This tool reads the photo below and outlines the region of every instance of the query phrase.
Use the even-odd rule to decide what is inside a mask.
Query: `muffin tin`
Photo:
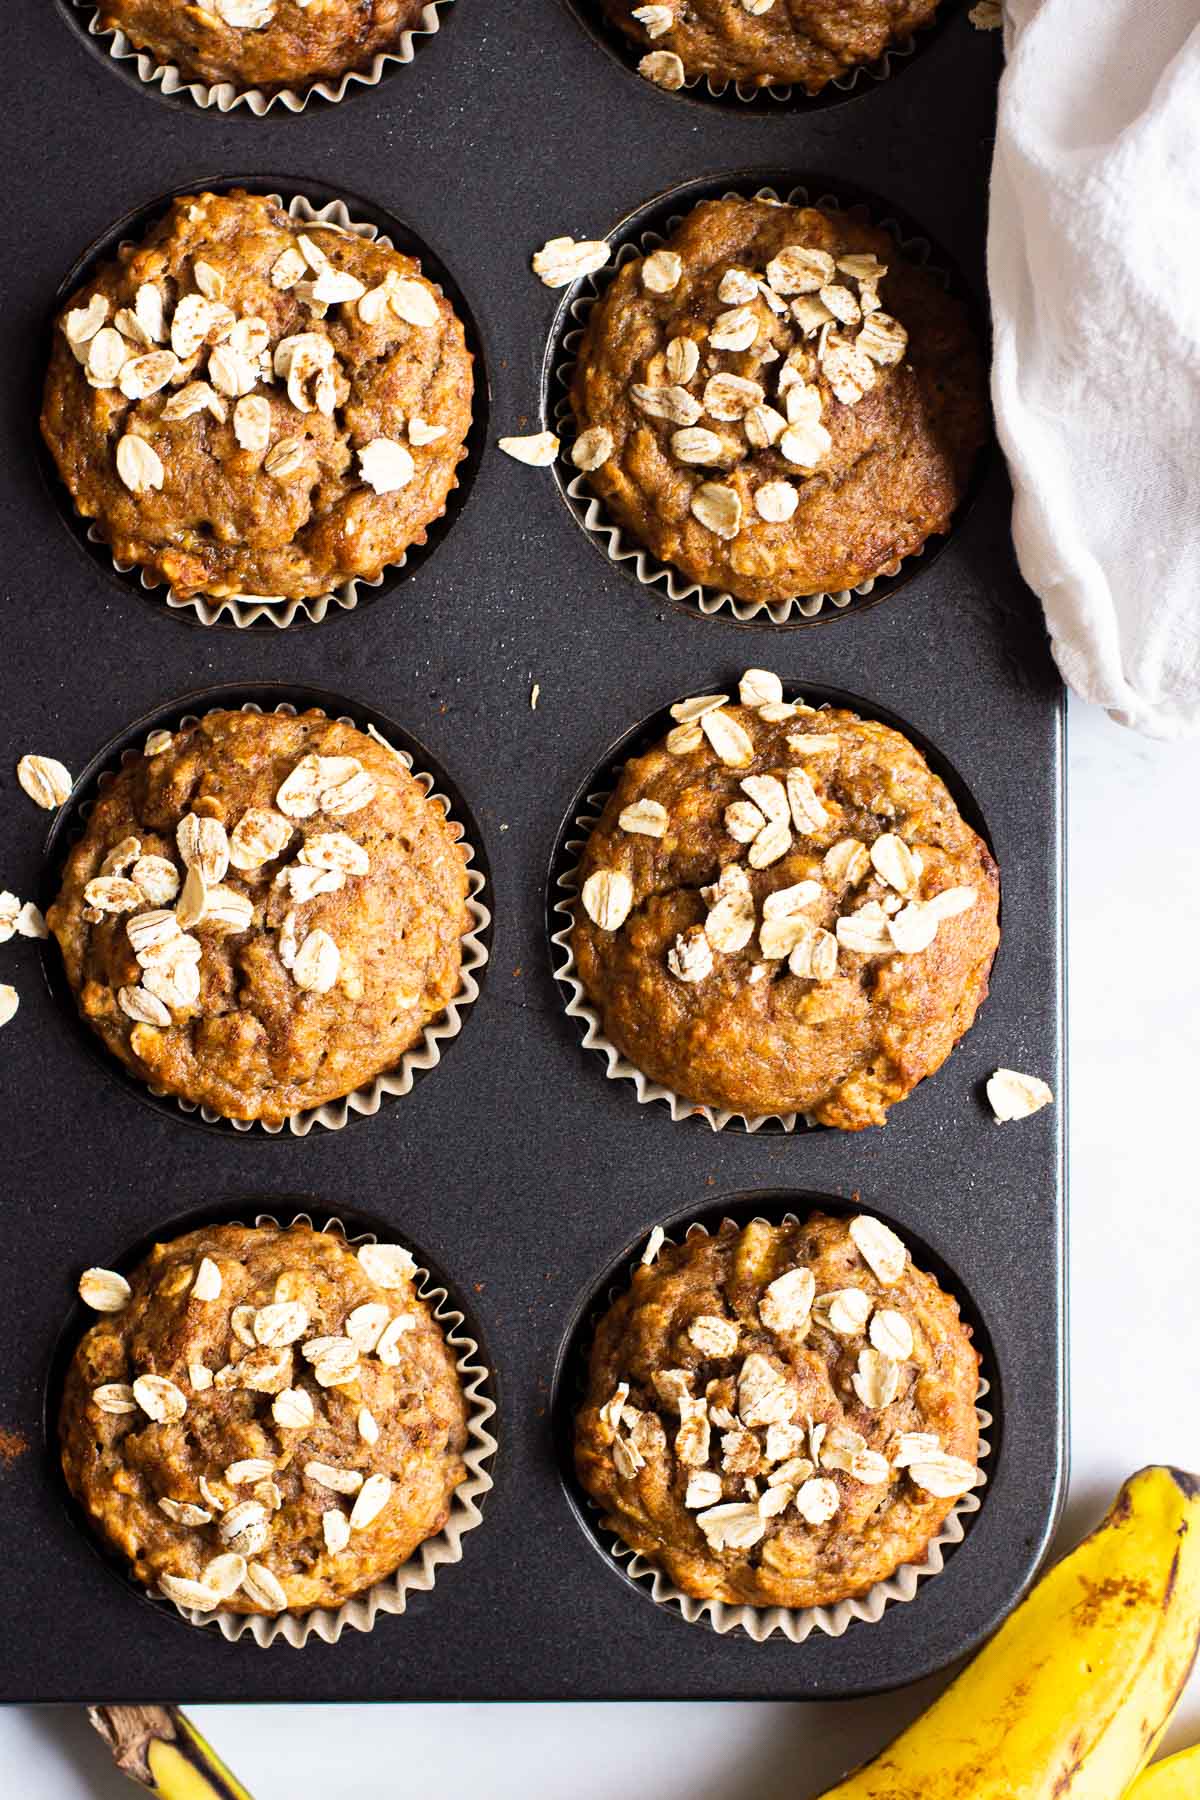
[[[682,182],[781,178],[819,193],[860,182],[938,243],[979,296],[997,45],[955,12],[897,80],[862,85],[847,105],[773,112],[666,97],[599,53],[559,0],[500,10],[467,0],[406,70],[345,106],[256,119],[153,104],[37,8],[10,22],[7,112],[29,172],[9,203],[17,222],[2,367],[8,678],[0,880],[23,897],[41,893],[57,841],[11,777],[21,752],[58,755],[77,773],[134,718],[211,686],[330,690],[349,711],[394,718],[455,782],[487,869],[495,935],[485,989],[442,1065],[352,1131],[291,1138],[198,1129],[119,1090],[40,981],[37,946],[14,939],[0,954],[22,1007],[5,1031],[8,1291],[0,1325],[0,1473],[12,1546],[0,1583],[7,1616],[38,1621],[0,1679],[5,1700],[269,1700],[832,1697],[899,1685],[948,1664],[989,1632],[1033,1575],[1056,1518],[1065,1466],[1062,994],[1062,701],[1036,602],[1015,571],[1000,459],[942,552],[883,602],[796,633],[678,610],[604,561],[576,527],[550,476],[497,453],[495,435],[541,429],[542,381],[560,301],[529,273],[530,254],[552,234],[601,235]],[[682,693],[724,686],[750,664],[776,668],[791,689],[850,692],[932,745],[971,793],[1002,868],[1004,940],[979,1020],[946,1065],[873,1133],[741,1133],[643,1106],[583,1050],[550,968],[546,874],[560,825],[622,737]],[[87,563],[58,523],[32,454],[46,317],[63,270],[117,217],[177,188],[245,178],[248,169],[276,190],[367,198],[443,264],[475,322],[491,419],[470,502],[449,520],[438,550],[368,608],[288,631],[197,632]],[[64,1508],[42,1416],[48,1376],[81,1267],[110,1262],[191,1211],[269,1210],[281,1192],[315,1215],[369,1214],[441,1272],[482,1333],[497,1398],[495,1484],[461,1560],[369,1636],[264,1649],[188,1625],[112,1578]],[[801,1645],[715,1633],[634,1591],[573,1505],[555,1384],[581,1317],[654,1226],[736,1208],[798,1210],[816,1201],[879,1210],[949,1281],[988,1344],[992,1451],[980,1511],[912,1602]],[[999,1063],[1044,1075],[1060,1102],[1020,1125],[993,1125],[981,1085]]]

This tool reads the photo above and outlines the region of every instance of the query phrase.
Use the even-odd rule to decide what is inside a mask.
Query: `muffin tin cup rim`
[[[68,1516],[116,1579],[159,1612],[193,1626],[215,1626],[229,1643],[249,1636],[260,1649],[281,1641],[293,1648],[302,1648],[313,1635],[333,1645],[345,1630],[370,1632],[379,1616],[404,1614],[410,1594],[427,1592],[434,1586],[438,1568],[463,1560],[462,1537],[483,1522],[482,1503],[494,1485],[494,1471],[485,1466],[494,1460],[500,1444],[488,1424],[497,1416],[497,1405],[486,1389],[495,1386],[495,1373],[483,1359],[483,1347],[467,1328],[471,1324],[451,1284],[418,1263],[414,1289],[431,1310],[452,1353],[466,1403],[468,1444],[462,1456],[469,1475],[454,1491],[446,1524],[417,1547],[405,1564],[335,1607],[315,1607],[304,1613],[242,1614],[223,1608],[202,1612],[184,1607],[139,1584],[87,1527],[72,1495],[64,1491]],[[256,1200],[251,1196],[220,1218],[220,1224],[246,1224],[237,1214],[245,1211],[253,1227],[307,1224],[317,1231],[339,1236],[351,1247],[374,1241],[404,1241],[402,1232],[380,1240],[381,1221],[372,1221],[366,1230],[355,1230],[354,1211],[304,1201],[300,1212],[288,1213],[275,1197]],[[46,1405],[46,1450],[57,1468],[57,1415]],[[198,1227],[177,1219],[173,1237]],[[46,1400],[59,1400],[52,1380]],[[58,1367],[64,1348],[61,1339],[54,1361]],[[351,1213],[349,1230],[341,1213]]]
[[[347,71],[337,77],[316,79],[306,90],[282,89],[269,93],[261,88],[239,88],[233,81],[210,83],[184,76],[176,64],[157,62],[152,52],[137,49],[119,27],[104,27],[94,0],[59,0],[69,25],[83,38],[87,49],[124,81],[163,104],[181,103],[221,117],[241,108],[258,119],[277,109],[277,115],[298,116],[315,100],[330,106],[378,86],[381,80],[413,62],[418,42],[437,36],[443,26],[440,10],[454,5],[454,0],[424,0],[420,24],[403,30],[397,50],[375,53],[368,69]]]
[[[658,740],[670,727],[669,707],[693,693],[722,691],[719,680],[712,688],[696,686],[663,705],[620,735],[580,785],[556,833],[547,879],[546,913],[552,975],[564,996],[564,1010],[569,1018],[583,1022],[581,1047],[604,1056],[606,1079],[632,1081],[639,1104],[665,1103],[673,1124],[699,1117],[716,1133],[734,1125],[746,1134],[799,1134],[832,1130],[797,1113],[748,1114],[699,1103],[650,1078],[616,1047],[604,1030],[601,1015],[589,999],[577,974],[572,938],[579,895],[578,873],[581,856],[628,758]],[[915,727],[869,699],[824,684],[783,677],[785,694],[797,700],[814,695],[818,706],[844,707],[865,718],[875,719],[904,736],[928,762],[934,775],[944,782],[964,819],[991,851],[991,832],[971,789],[949,759]],[[993,968],[1003,944],[993,955]]]
[[[653,196],[628,212],[605,235],[616,251],[605,268],[570,285],[554,313],[542,364],[542,412],[548,428],[560,438],[562,448],[552,467],[555,484],[575,523],[612,564],[648,590],[660,585],[672,603],[692,616],[715,617],[753,628],[803,628],[862,612],[889,599],[931,567],[969,516],[993,462],[994,429],[975,453],[964,489],[945,532],[930,534],[919,547],[851,589],[796,596],[780,601],[752,601],[701,583],[656,556],[612,519],[569,457],[576,434],[570,395],[578,351],[589,315],[621,263],[660,247],[696,205],[709,198],[770,198],[847,214],[866,211],[872,224],[892,237],[901,256],[925,269],[965,306],[983,360],[987,353],[987,330],[974,294],[951,257],[896,205],[847,181],[821,175],[798,181],[795,172],[747,168],[723,176],[691,178]]]
[[[565,1497],[581,1527],[618,1573],[637,1591],[687,1624],[705,1624],[719,1635],[734,1634],[760,1644],[778,1635],[799,1646],[815,1633],[838,1638],[854,1623],[876,1624],[891,1605],[908,1603],[917,1598],[923,1581],[944,1571],[945,1551],[965,1540],[968,1520],[980,1511],[989,1475],[979,1466],[975,1485],[949,1511],[918,1562],[903,1564],[864,1593],[829,1605],[808,1608],[758,1607],[695,1598],[684,1593],[669,1577],[604,1525],[599,1505],[560,1466]],[[600,1317],[630,1287],[647,1241],[643,1238],[613,1266],[612,1279],[586,1299],[569,1326],[560,1350],[554,1378],[555,1413],[561,1403],[561,1388],[576,1357],[581,1378]],[[728,1194],[699,1216],[675,1218],[664,1226],[664,1243],[677,1244],[694,1235],[712,1236],[727,1222],[740,1229],[749,1222],[802,1223],[806,1214],[783,1202],[778,1190],[781,1204],[734,1219],[721,1209],[742,1202],[748,1209],[758,1205],[758,1193]],[[977,1466],[992,1455],[993,1414],[982,1404],[993,1388],[982,1355],[975,1407],[980,1432]],[[814,1202],[807,1212],[831,1207],[846,1213],[864,1211],[893,1223],[876,1209],[837,1197],[804,1193],[792,1197]],[[572,1391],[572,1417],[583,1391]],[[913,1234],[899,1226],[907,1247]],[[763,1190],[762,1198],[770,1200],[777,1190]],[[585,1333],[587,1352],[576,1342]],[[952,1288],[950,1296],[961,1303],[960,1294]]]
[[[636,65],[642,56],[656,47],[649,39],[645,46],[636,45],[600,14],[597,0],[562,0],[583,31],[610,60],[669,99],[686,101],[694,106],[725,110],[733,116],[790,120],[839,107],[872,92],[909,67],[938,40],[959,6],[959,0],[941,0],[936,13],[904,39],[889,45],[870,63],[858,64],[811,95],[799,84],[773,83],[760,87],[701,75],[686,77],[682,89],[666,90],[640,76]]]
[[[194,692],[147,713],[112,739],[93,758],[52,823],[43,854],[42,911],[50,904],[49,875],[58,883],[64,861],[87,818],[93,797],[89,792],[117,773],[145,734],[168,725],[174,729],[214,711],[291,712],[314,710],[366,732],[400,757],[428,798],[439,803],[466,854],[468,930],[463,933],[459,988],[442,1013],[424,1026],[419,1041],[403,1053],[393,1069],[383,1071],[345,1095],[292,1115],[281,1126],[232,1119],[148,1085],[121,1063],[80,1019],[73,996],[69,997],[57,944],[52,935],[42,947],[42,971],[58,1008],[66,1007],[85,1042],[112,1081],[155,1110],[197,1127],[236,1133],[241,1140],[263,1143],[307,1138],[315,1125],[337,1132],[357,1118],[375,1116],[386,1100],[409,1095],[419,1075],[431,1073],[442,1060],[442,1045],[461,1035],[464,1012],[479,999],[490,954],[492,914],[482,897],[490,888],[490,869],[475,839],[477,821],[461,799],[456,803],[438,787],[438,777],[419,767],[421,757],[436,762],[414,737],[375,709],[298,684],[269,682],[218,686]],[[375,718],[415,746],[414,750],[393,746]],[[254,698],[236,701],[247,690],[278,699],[270,709]],[[330,713],[329,704],[354,705],[356,712]],[[467,825],[456,815],[466,810]]]
[[[273,200],[298,224],[329,223],[360,238],[416,257],[425,273],[449,301],[464,331],[473,377],[471,420],[441,513],[426,523],[423,541],[411,543],[375,577],[350,576],[324,594],[296,599],[246,595],[184,597],[141,564],[120,562],[98,527],[80,514],[35,421],[35,458],[59,518],[93,565],[99,567],[121,590],[189,625],[235,631],[286,630],[295,624],[317,626],[390,594],[434,554],[469,503],[487,441],[490,393],[481,332],[473,310],[437,248],[374,202],[347,190],[334,191],[321,181],[299,185],[300,177],[250,174],[219,176],[181,183],[123,214],[78,257],[57,290],[47,333],[51,337],[57,312],[100,263],[153,224],[173,201],[184,194],[210,192],[225,195],[240,189]],[[306,190],[309,185],[329,197],[316,202]],[[413,247],[396,244],[396,227]],[[361,208],[378,217],[356,216]]]

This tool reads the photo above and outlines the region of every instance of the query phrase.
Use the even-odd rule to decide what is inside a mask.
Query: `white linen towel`
[[[1056,660],[1068,685],[1122,722],[1155,736],[1180,737],[1200,731],[1200,0],[1004,0],[1007,65],[1001,81],[987,257],[994,328],[993,403],[1015,490],[1013,531],[1022,572],[1044,605]]]

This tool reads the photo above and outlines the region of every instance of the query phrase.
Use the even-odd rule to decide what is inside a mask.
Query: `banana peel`
[[[1166,1467],[1149,1467],[1130,1478],[1097,1530],[1046,1574],[972,1663],[922,1716],[876,1758],[827,1791],[821,1800],[1120,1800],[1150,1760],[1193,1663],[1200,1634],[1200,1479]],[[1194,1760],[1180,1788],[1137,1785],[1137,1800],[1200,1800]]]
[[[1152,1765],[1129,1788],[1124,1800],[1200,1800],[1200,1744]]]
[[[119,1770],[163,1800],[252,1800],[252,1796],[233,1775],[177,1706],[97,1706],[89,1708],[89,1720],[108,1744]]]

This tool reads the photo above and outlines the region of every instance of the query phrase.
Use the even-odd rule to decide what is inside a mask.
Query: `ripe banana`
[[[240,1784],[177,1706],[131,1706],[89,1707],[89,1720],[109,1745],[119,1770],[165,1800],[253,1800],[246,1789]]]
[[[822,1800],[1118,1800],[1149,1761],[1194,1659],[1200,1630],[1200,1479],[1169,1468],[1151,1466],[1126,1482],[1105,1520],[1082,1544],[1047,1573],[973,1662],[923,1716],[877,1757],[828,1791]],[[1175,1800],[1175,1788],[1145,1790],[1138,1783],[1137,1800]]]
[[[1125,1796],[1125,1800],[1196,1800],[1200,1793],[1200,1744],[1150,1766],[1136,1781]]]

